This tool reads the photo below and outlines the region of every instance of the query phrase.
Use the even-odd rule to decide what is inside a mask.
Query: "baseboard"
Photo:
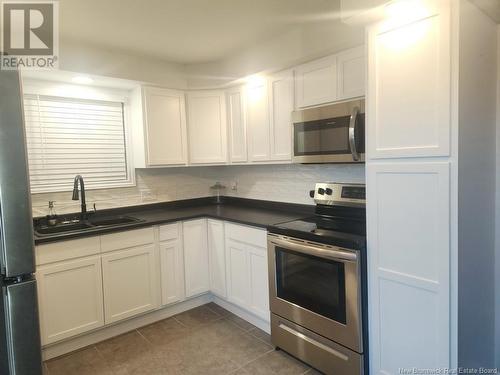
[[[222,299],[217,296],[213,295],[213,302],[229,311],[252,324],[256,326],[266,332],[270,334],[270,322],[263,319],[254,315],[243,309],[227,301]]]
[[[48,360],[105,340],[161,320],[194,308],[211,302],[213,298],[211,294],[205,294],[191,299],[151,312],[104,327],[95,330],[57,343],[46,346],[42,348],[42,356],[44,360]]]

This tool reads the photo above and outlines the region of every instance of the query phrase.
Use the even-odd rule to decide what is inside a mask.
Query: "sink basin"
[[[117,217],[112,217],[94,218],[90,218],[89,222],[93,225],[96,226],[108,226],[124,224],[128,224],[140,221],[139,219],[131,217],[124,216],[121,216]]]
[[[125,216],[110,216],[106,217],[91,217],[87,220],[67,223],[59,223],[53,226],[43,225],[39,225],[35,227],[35,231],[38,236],[45,236],[63,233],[83,231],[111,226],[129,224],[142,221],[141,220],[133,217]]]
[[[36,233],[40,235],[46,235],[62,233],[70,232],[75,231],[84,230],[92,227],[92,225],[88,223],[84,222],[78,222],[76,223],[60,224],[53,226],[40,226],[35,229]]]

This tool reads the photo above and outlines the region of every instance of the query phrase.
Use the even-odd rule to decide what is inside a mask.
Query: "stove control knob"
[[[333,192],[331,188],[327,188],[326,187],[325,192],[327,195],[332,195]]]
[[[315,194],[315,190],[310,190],[309,193],[310,197],[313,198],[314,198]]]
[[[321,188],[318,188],[318,194],[323,195],[325,194],[325,189]]]

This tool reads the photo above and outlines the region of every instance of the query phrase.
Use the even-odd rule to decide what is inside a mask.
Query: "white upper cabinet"
[[[242,163],[247,162],[248,158],[247,153],[247,138],[245,113],[244,90],[242,86],[229,89],[226,91],[227,107],[228,134],[229,152],[229,161],[232,163]]]
[[[365,74],[366,68],[365,49],[363,45],[340,53],[337,56],[337,73],[338,95],[338,100],[341,100],[365,96]]]
[[[274,74],[270,77],[269,82],[270,136],[270,146],[271,160],[282,160],[284,161],[291,160],[292,134],[292,120],[291,115],[294,108],[294,77],[292,69]]]
[[[329,56],[301,65],[295,68],[295,87],[296,107],[301,108],[318,105],[335,101],[338,99],[337,90],[337,56]]]
[[[138,155],[136,157],[136,167],[158,166],[183,165],[187,163],[187,144],[184,93],[181,91],[157,88],[145,87],[142,92],[143,116],[143,124],[139,120],[136,126],[143,125],[142,133],[143,133],[141,138],[141,129],[134,130],[134,141]],[[142,156],[143,161],[137,165]]]
[[[210,164],[223,163],[227,162],[227,131],[226,116],[225,95],[223,91],[217,90],[205,90],[201,91],[193,91],[187,93],[187,111],[188,127],[189,149],[189,161],[193,164]]]
[[[372,120],[367,129],[367,153],[371,159],[388,158],[448,156],[450,152],[450,104],[451,100],[450,79],[451,72],[449,35],[450,31],[449,14],[436,13],[408,25],[392,26],[382,25],[371,30],[369,34],[369,76],[368,95],[370,99],[366,110]]]
[[[210,291],[209,263],[209,259],[207,239],[207,222],[205,218],[183,222],[184,268],[185,266],[185,283],[186,297],[190,297]]]
[[[248,153],[249,161],[255,162],[264,161],[269,161],[271,158],[270,135],[269,101],[268,88],[268,82],[264,77],[248,84],[245,89],[246,114],[248,134]]]

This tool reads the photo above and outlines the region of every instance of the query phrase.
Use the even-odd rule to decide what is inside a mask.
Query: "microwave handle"
[[[354,107],[352,111],[350,116],[349,131],[349,142],[350,148],[352,155],[354,161],[358,161],[360,160],[360,156],[356,149],[356,138],[355,134],[357,122],[357,118],[359,113],[359,109],[358,107]]]

